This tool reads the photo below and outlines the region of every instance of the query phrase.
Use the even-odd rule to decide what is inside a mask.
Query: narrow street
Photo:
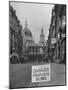
[[[10,67],[9,72],[10,76],[9,80],[10,84],[10,88],[18,88],[33,87],[46,86],[50,86],[65,85],[66,83],[65,77],[66,75],[66,67],[65,69],[66,61],[66,5],[54,4],[33,4],[35,5],[28,3],[18,3],[18,6],[16,3],[12,2],[11,2],[9,6],[9,19],[10,39],[10,47],[9,45],[10,51],[10,61],[9,59],[10,65],[9,65]],[[20,13],[19,11],[20,8]]]

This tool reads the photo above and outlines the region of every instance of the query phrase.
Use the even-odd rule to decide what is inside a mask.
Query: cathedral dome
[[[25,24],[24,31],[23,29],[24,35],[25,45],[26,47],[33,44],[34,42],[32,34],[29,28],[28,29],[27,21],[25,19]]]
[[[25,36],[32,37],[32,34],[30,30],[26,27],[25,26],[24,31]]]
[[[27,21],[25,21],[24,33],[26,37],[32,37],[32,33],[31,32],[27,26]]]

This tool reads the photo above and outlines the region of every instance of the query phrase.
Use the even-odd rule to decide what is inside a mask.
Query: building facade
[[[49,56],[53,57],[52,58],[52,60],[51,61],[59,63],[63,63],[61,62],[65,63],[66,61],[66,5],[55,5],[52,11],[52,15],[50,27],[49,31],[48,44],[48,50]]]
[[[20,24],[20,20],[19,22],[17,15],[16,17],[16,12],[10,4],[9,6],[9,28],[10,42],[10,47],[9,45],[10,49],[10,62],[13,63],[18,63],[16,62],[20,63],[21,61],[21,60],[23,53],[23,39],[22,30],[22,26]]]
[[[46,57],[47,49],[45,41],[45,36],[43,31],[43,27],[41,30],[40,39],[38,44],[34,43],[34,44],[28,46],[28,54],[27,54],[30,61],[31,59],[31,62],[44,62],[45,61],[46,63],[45,55]]]

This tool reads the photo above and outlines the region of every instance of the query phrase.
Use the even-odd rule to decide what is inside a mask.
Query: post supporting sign
[[[32,83],[39,82],[50,81],[50,75],[51,77],[50,70],[50,64],[47,64],[43,65],[38,65],[32,66]]]

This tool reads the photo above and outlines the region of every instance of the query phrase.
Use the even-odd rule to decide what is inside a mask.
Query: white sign
[[[50,81],[50,64],[45,64],[47,65],[38,65],[32,66],[32,83],[39,82]]]
[[[56,38],[52,38],[51,40],[51,44],[57,43],[56,42]]]
[[[62,37],[66,37],[66,35],[64,34],[62,34]]]

